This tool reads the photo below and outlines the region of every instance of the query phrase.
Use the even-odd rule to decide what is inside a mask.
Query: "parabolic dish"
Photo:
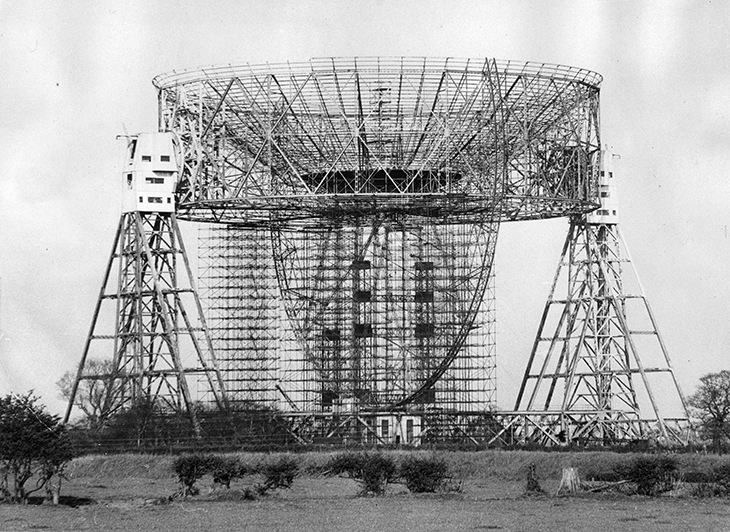
[[[594,72],[565,66],[484,59],[382,58],[321,58],[302,63],[210,67],[159,75],[153,82],[159,91],[161,131],[175,131],[182,147],[182,171],[177,192],[179,218],[194,220],[250,224],[275,222],[290,225],[316,225],[324,218],[349,219],[411,215],[439,217],[451,224],[488,216],[497,221],[545,218],[591,211],[597,207],[596,194],[600,152],[599,129],[599,87],[602,77]]]

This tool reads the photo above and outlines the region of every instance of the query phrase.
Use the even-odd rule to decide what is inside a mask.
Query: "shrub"
[[[361,494],[367,494],[380,495],[384,494],[388,483],[392,482],[396,477],[397,468],[394,459],[377,452],[365,452],[361,453],[346,453],[334,456],[327,467],[331,474],[345,474],[361,483],[362,487]]]
[[[443,486],[448,473],[448,466],[444,460],[433,457],[422,457],[410,456],[404,460],[400,466],[400,475],[403,479],[409,491],[416,493],[433,493]]]
[[[590,452],[575,455],[575,459],[570,460],[571,464],[575,465],[581,472],[583,479],[604,482],[617,482],[624,479],[623,472],[627,469],[626,466],[627,455],[623,455],[611,452]]]
[[[384,494],[388,483],[392,482],[396,476],[396,465],[394,459],[379,453],[365,453],[361,465],[361,477],[363,484],[363,494],[369,494],[380,495]]]
[[[712,475],[713,481],[716,487],[716,494],[721,495],[730,495],[730,463],[723,463],[713,468]]]
[[[712,497],[721,496],[725,494],[718,486],[716,483],[710,482],[700,482],[695,484],[691,491],[691,495],[695,497],[704,498]]]
[[[241,464],[237,458],[217,455],[207,457],[205,465],[205,472],[212,474],[214,484],[221,485],[230,490],[230,482],[235,479],[241,477],[246,473],[246,469],[245,465]]]
[[[673,489],[674,484],[679,478],[676,461],[674,458],[667,456],[641,456],[633,460],[630,464],[621,468],[624,478],[636,484],[636,493],[643,495],[655,496]]]
[[[326,472],[333,475],[339,475],[346,474],[354,479],[353,472],[358,471],[361,467],[363,453],[346,452],[344,453],[337,454],[330,459],[325,467],[326,467]]]
[[[267,490],[281,488],[287,489],[291,487],[292,483],[298,472],[298,464],[294,459],[287,457],[282,457],[274,462],[270,463],[265,466],[263,471],[264,475],[264,485]]]
[[[182,455],[176,458],[173,463],[173,470],[178,476],[181,486],[180,492],[184,498],[190,495],[196,495],[200,492],[194,483],[204,476],[208,471],[210,462],[209,457],[201,455],[194,454],[192,455]]]

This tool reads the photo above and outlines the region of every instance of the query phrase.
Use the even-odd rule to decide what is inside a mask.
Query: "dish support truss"
[[[492,403],[493,378],[474,373],[493,373],[493,350],[483,331],[482,301],[488,288],[499,221],[551,218],[595,209],[600,148],[599,135],[599,75],[578,68],[483,59],[373,58],[322,58],[304,64],[223,66],[157,76],[160,131],[173,131],[181,148],[176,203],[179,218],[260,231],[252,250],[268,243],[279,306],[276,312],[259,303],[255,292],[270,293],[270,288],[250,284],[258,272],[236,275],[229,256],[209,259],[209,310],[216,336],[213,341],[225,354],[224,378],[241,404],[273,405],[302,422],[300,432],[333,435],[350,429],[338,416],[347,415],[354,432],[373,434],[352,416],[374,422],[402,420],[418,411],[420,419],[452,419],[486,411]],[[276,329],[278,342],[268,335]],[[314,426],[302,420],[316,418]]]
[[[577,442],[587,443],[638,440],[652,440],[671,445],[688,444],[691,432],[685,401],[672,367],[665,344],[634,267],[617,223],[592,223],[589,216],[572,216],[556,275],[540,323],[513,412],[505,417],[503,429],[491,439],[491,444],[500,439],[517,443],[531,441],[550,445]]]
[[[595,209],[599,149],[599,75],[585,70],[553,65],[483,59],[385,58],[319,58],[303,64],[265,65],[232,65],[160,75],[153,82],[159,91],[159,130],[174,132],[182,146],[180,177],[175,193],[179,219],[211,222],[269,226],[273,222],[295,226],[319,226],[320,220],[336,213],[342,218],[394,213],[448,217],[468,223],[489,214],[495,221],[542,219]]]
[[[187,376],[204,375],[214,401],[222,408],[225,404],[222,379],[216,367],[210,340],[177,221],[173,213],[143,213],[139,211],[124,213],[121,217],[86,341],[64,423],[68,422],[80,383],[85,380],[105,381],[105,394],[98,417],[101,426],[114,413],[134,407],[152,406],[164,413],[185,412],[189,417],[195,433],[199,435],[200,427],[193,404],[196,398],[191,391]],[[98,374],[98,365],[86,364],[89,359],[108,360],[110,351],[114,354],[108,374]],[[179,259],[183,262],[186,276],[180,280],[177,270]],[[113,330],[104,331],[103,326],[114,324]]]

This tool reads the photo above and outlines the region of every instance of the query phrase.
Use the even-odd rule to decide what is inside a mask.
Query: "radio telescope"
[[[297,437],[345,435],[356,438],[413,443],[429,435],[463,432],[493,407],[494,363],[489,287],[500,222],[583,215],[599,207],[598,184],[601,154],[599,136],[599,74],[565,66],[482,59],[380,58],[322,58],[303,63],[226,66],[168,73],[153,79],[159,98],[159,129],[172,169],[151,169],[151,186],[167,186],[173,202],[149,205],[133,185],[127,214],[140,217],[136,223],[119,226],[149,256],[144,265],[157,261],[147,242],[166,231],[179,236],[176,219],[202,222],[200,272],[205,297],[190,304],[203,322],[204,342],[175,293],[176,280],[153,282],[160,310],[167,304],[169,320],[139,316],[139,320],[170,323],[164,334],[177,338],[183,329],[193,340],[196,364],[184,364],[175,343],[162,356],[170,370],[154,372],[134,353],[118,342],[131,334],[124,324],[135,321],[117,314],[116,368],[130,368],[118,376],[121,384],[139,381],[135,389],[183,406],[191,401],[185,375],[200,372],[218,405],[257,404],[289,414]],[[176,377],[178,384],[152,385],[162,375]],[[163,256],[179,252],[174,237]],[[156,162],[157,153],[143,154]]]

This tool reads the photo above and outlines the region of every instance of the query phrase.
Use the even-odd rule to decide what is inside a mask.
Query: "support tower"
[[[545,307],[516,402],[510,430],[517,429],[518,439],[549,444],[576,442],[610,442],[653,439],[668,444],[686,444],[691,433],[685,401],[672,367],[667,349],[620,231],[616,185],[610,153],[604,153],[599,188],[601,208],[589,214],[571,216],[569,228],[554,281]]]
[[[95,422],[102,426],[111,415],[118,411],[136,407],[168,413],[187,413],[196,434],[200,429],[193,404],[196,399],[187,375],[198,374],[205,376],[213,402],[223,407],[225,397],[216,365],[181,234],[174,211],[173,191],[177,176],[176,148],[172,134],[141,134],[129,139],[127,162],[123,170],[124,193],[124,211],[121,216],[65,418],[68,422],[81,382],[90,380],[97,391]],[[180,262],[185,272],[179,275]],[[103,329],[113,323],[113,329]]]

